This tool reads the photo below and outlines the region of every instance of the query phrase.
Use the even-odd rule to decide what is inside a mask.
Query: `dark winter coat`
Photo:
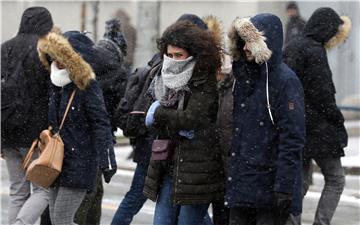
[[[347,134],[344,125],[344,118],[336,104],[335,96],[336,90],[332,78],[332,74],[328,62],[326,50],[324,46],[331,38],[335,36],[342,21],[338,15],[332,10],[328,8],[324,8],[316,10],[307,23],[305,29],[305,34],[296,38],[287,45],[284,50],[284,60],[295,72],[301,81],[304,88],[305,98],[306,124],[307,137],[304,156],[309,157],[337,157],[344,156],[343,148],[347,146]]]
[[[70,78],[73,82],[62,88],[54,86],[51,94],[49,108],[49,124],[56,132],[63,116],[70,96],[75,88],[76,93],[67,116],[63,127],[60,133],[65,147],[62,171],[58,179],[58,185],[71,188],[81,188],[91,190],[94,188],[97,172],[99,168],[102,170],[116,168],[116,164],[114,152],[110,121],[106,109],[102,92],[91,67],[74,49],[70,44],[72,40],[69,42],[62,36],[51,33],[39,41],[39,48],[40,54],[49,54],[51,58],[63,64],[70,74]]]
[[[23,63],[24,73],[28,82],[28,87],[18,87],[21,88],[28,88],[31,94],[25,101],[30,107],[28,115],[20,117],[24,122],[24,126],[8,130],[2,126],[1,133],[1,148],[12,147],[19,147],[28,148],[36,137],[37,138],[41,131],[47,127],[48,96],[49,84],[49,73],[41,63],[37,51],[37,42],[39,37],[46,34],[52,29],[53,25],[52,19],[50,13],[44,7],[32,7],[25,10],[22,18],[18,34],[13,38],[7,41],[1,45],[1,74],[11,74],[18,63]]]
[[[135,102],[133,110],[136,111],[146,111],[151,104],[151,102],[146,94],[149,87],[154,77],[161,72],[161,57],[157,53],[148,64],[152,68],[147,75],[144,85],[140,94],[136,102]],[[150,133],[146,128],[147,132],[143,135],[139,136],[134,139],[134,154],[133,161],[139,163],[144,163],[148,164],[150,160],[151,154],[151,148],[153,141],[155,138],[155,134],[150,131]]]
[[[288,22],[286,26],[286,29],[285,40],[284,44],[286,44],[291,40],[302,33],[306,22],[298,15],[299,16],[294,16],[290,17]]]
[[[217,118],[217,124],[219,131],[219,142],[222,150],[223,156],[224,165],[226,165],[227,156],[231,146],[232,135],[233,129],[233,90],[232,90],[234,82],[234,78],[232,73],[228,74],[225,74],[225,80],[219,81],[218,85],[219,97],[219,106]]]
[[[144,121],[146,116],[142,115],[129,113],[133,111],[138,111],[145,112],[151,104],[151,100],[145,95],[155,75],[161,71],[161,60],[160,54],[156,53],[146,66],[135,69],[134,73],[130,75],[126,88],[125,94],[119,104],[115,114],[117,126],[123,130],[124,135],[130,138],[130,142],[134,150],[134,154],[133,161],[137,163],[143,163],[148,164],[150,159],[151,151],[151,145],[154,138],[152,133],[148,131]]]
[[[165,174],[170,174],[173,178],[173,188],[174,192],[172,198],[174,204],[204,204],[220,198],[223,194],[223,167],[216,129],[216,120],[218,104],[215,75],[211,76],[206,74],[196,74],[190,79],[189,84],[191,94],[185,97],[184,109],[173,109],[160,106],[156,111],[154,116],[157,128],[167,126],[168,130],[160,130],[159,133],[170,133],[169,137],[176,142],[176,146],[173,164],[170,168],[163,165],[162,161],[150,161],[148,172],[145,182],[144,193],[151,200],[156,201],[162,180]],[[181,130],[195,130],[194,139],[188,139],[177,134]]]
[[[228,176],[225,200],[228,207],[248,207],[253,208],[274,207],[274,192],[280,192],[292,195],[291,213],[300,214],[302,207],[302,163],[301,156],[305,140],[305,130],[303,92],[300,82],[294,73],[281,60],[282,38],[282,25],[279,18],[271,14],[260,14],[251,18],[236,19],[230,32],[232,46],[238,46],[241,42],[237,31],[240,30],[242,40],[253,41],[251,46],[259,50],[255,56],[255,49],[250,49],[256,59],[263,63],[247,63],[242,56],[233,62],[233,70],[236,80],[234,90],[234,106],[233,117],[234,123],[233,138],[228,160]],[[274,124],[273,125],[267,107],[266,81],[267,77],[266,64],[268,65],[269,89],[269,97]],[[236,49],[233,47],[233,55],[236,55]],[[263,34],[267,39],[262,38]],[[270,50],[272,54],[267,54]],[[242,52],[237,52],[239,56]]]

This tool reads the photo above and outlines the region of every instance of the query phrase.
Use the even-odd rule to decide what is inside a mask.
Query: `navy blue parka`
[[[291,210],[293,214],[301,214],[302,202],[302,153],[305,140],[305,130],[303,92],[301,84],[293,71],[281,61],[281,53],[283,38],[282,24],[278,17],[270,14],[260,14],[250,18],[236,19],[229,34],[231,41],[234,59],[233,66],[235,81],[233,94],[234,99],[233,122],[234,120],[233,138],[228,158],[228,174],[225,200],[228,207],[270,208],[274,206],[274,192],[291,194],[293,200]],[[241,57],[238,49],[242,49],[246,42],[251,50],[257,64],[252,66],[256,74],[251,76],[245,76],[243,68],[247,62]],[[271,106],[271,114],[275,120],[273,125],[267,106],[267,66],[268,73],[269,102]]]

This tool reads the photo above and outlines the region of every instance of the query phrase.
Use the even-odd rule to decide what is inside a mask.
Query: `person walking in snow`
[[[336,104],[335,95],[336,91],[332,78],[332,73],[329,66],[326,50],[334,47],[344,42],[348,35],[351,27],[351,22],[349,18],[345,16],[339,16],[332,8],[318,8],[312,15],[306,24],[303,35],[297,37],[286,45],[284,51],[284,62],[288,64],[295,72],[301,81],[304,89],[305,97],[306,129],[307,136],[304,152],[304,163],[303,167],[304,183],[304,196],[308,190],[311,177],[310,169],[313,158],[320,168],[325,180],[325,184],[317,208],[315,215],[314,225],[329,225],[337,207],[342,192],[345,184],[345,174],[340,159],[344,154],[344,149],[347,145],[348,138],[346,130],[344,126],[344,117]],[[296,224],[300,224],[300,218],[297,218]]]
[[[305,140],[305,126],[303,92],[301,84],[294,72],[282,61],[283,32],[281,20],[276,15],[264,13],[248,18],[236,18],[233,22],[229,33],[231,52],[234,61],[232,67],[235,82],[233,88],[233,131],[231,147],[228,155],[227,168],[228,175],[226,188],[225,203],[230,209],[230,225],[246,225],[250,224],[263,225],[281,225],[286,223],[291,212],[296,215],[301,214],[302,206],[301,196],[302,174],[302,153]]]

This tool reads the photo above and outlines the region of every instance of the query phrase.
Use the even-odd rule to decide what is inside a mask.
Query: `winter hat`
[[[46,8],[42,7],[30,7],[25,10],[22,16],[18,33],[20,34],[23,33],[31,34],[35,34],[39,36],[42,36],[46,34],[52,29],[53,25],[53,23],[52,18],[50,13]]]
[[[198,27],[204,30],[207,30],[208,28],[208,27],[204,21],[200,18],[197,16],[193,14],[183,14],[183,15],[179,17],[177,21],[189,21]]]
[[[312,39],[325,45],[326,45],[334,36],[336,40],[332,40],[329,45],[333,46],[343,42],[347,37],[350,31],[351,27],[351,21],[348,17],[344,16],[340,17],[334,10],[328,7],[323,7],[318,9],[313,13],[308,21],[305,26],[304,31],[305,35],[312,38]]]
[[[293,9],[294,10],[298,10],[298,7],[296,2],[294,1],[290,1],[287,5],[286,9],[288,10]]]
[[[63,36],[68,40],[72,47],[75,51],[76,52],[81,55],[84,60],[91,65],[96,74],[103,70],[102,65],[98,62],[102,62],[101,56],[97,50],[94,45],[96,45],[94,43],[86,34],[79,31],[68,31],[63,34]]]
[[[127,43],[125,38],[121,30],[121,23],[119,19],[111,19],[107,21],[106,22],[105,31],[104,36],[103,36],[105,40],[107,39],[115,43],[122,53],[122,55],[126,56],[127,52]]]

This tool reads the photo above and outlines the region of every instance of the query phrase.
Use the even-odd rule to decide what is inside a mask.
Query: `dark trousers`
[[[213,213],[213,221],[214,225],[229,225],[229,219],[230,209],[224,206],[224,201],[217,201],[212,203]]]
[[[103,188],[102,175],[100,171],[97,173],[96,187],[95,191],[87,194],[82,202],[75,215],[75,217],[74,222],[79,225],[98,225],[100,224],[101,214],[101,209],[102,199],[104,191]]]
[[[289,214],[281,214],[276,211],[277,210],[269,209],[264,209],[246,208],[242,208],[238,207],[240,208],[230,208],[230,225],[285,225],[287,220],[289,216]]]

